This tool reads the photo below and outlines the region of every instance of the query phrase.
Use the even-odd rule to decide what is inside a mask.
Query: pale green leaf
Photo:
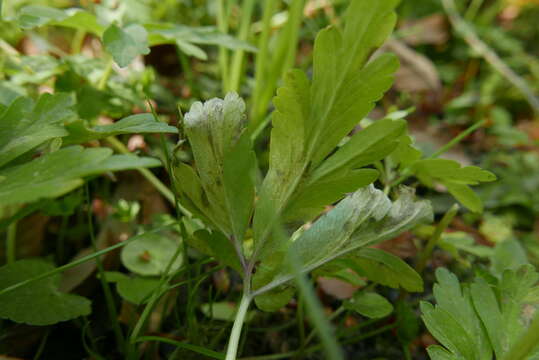
[[[467,335],[472,340],[473,346],[477,355],[476,359],[490,359],[491,353],[486,336],[480,322],[477,318],[471,299],[466,289],[462,289],[457,277],[445,269],[441,268],[436,271],[436,276],[437,282],[434,286],[433,292],[438,304],[436,309],[443,309],[460,322],[465,329]]]
[[[131,271],[137,274],[145,276],[150,276],[163,275],[169,263],[172,259],[181,243],[176,239],[157,233],[148,233],[139,236],[136,240],[126,245],[121,252],[121,259],[124,266]],[[174,272],[182,266],[183,260],[182,254],[180,253],[170,268],[170,272]]]
[[[66,124],[66,129],[70,134],[62,139],[64,144],[79,144],[88,142],[94,140],[102,139],[111,136],[115,136],[123,134],[152,133],[178,133],[177,128],[155,120],[152,114],[138,114],[129,116],[109,125],[100,125],[92,128],[88,128],[83,120],[80,120]]]
[[[120,67],[124,67],[130,64],[138,55],[147,55],[150,51],[147,38],[148,34],[145,28],[137,24],[133,24],[123,28],[117,26],[112,23],[105,31],[103,35],[103,42],[106,50],[111,54],[115,61]]]
[[[207,55],[201,48],[195,45],[215,45],[230,49],[256,52],[256,48],[248,43],[218,31],[215,27],[191,27],[183,25],[159,23],[161,24],[146,24],[145,26],[149,33],[149,41],[150,45],[171,44],[176,44],[185,53],[203,60],[207,60]]]
[[[196,170],[190,169],[184,165],[177,165],[174,170],[177,187],[189,196],[188,201],[210,220],[212,225],[229,237],[233,235],[241,238],[250,217],[251,208],[254,201],[254,190],[253,171],[256,164],[249,139],[241,135],[245,127],[245,103],[236,93],[228,93],[224,100],[215,98],[204,103],[198,102],[194,103],[185,117],[184,128],[191,146],[195,162]]]
[[[61,10],[56,8],[40,5],[31,5],[23,7],[19,12],[18,17],[19,24],[22,28],[27,29],[47,25],[52,25],[66,27],[81,30],[92,33],[100,37],[103,32],[104,28],[97,20],[96,16],[88,12],[76,8]]]
[[[49,325],[83,316],[89,315],[91,311],[91,304],[89,300],[81,296],[63,293],[58,290],[61,275],[57,274],[22,287],[0,296],[0,317],[20,323],[25,323],[31,325]],[[0,290],[23,281],[43,274],[54,269],[52,265],[42,260],[22,260],[0,267]]]
[[[349,310],[353,310],[366,317],[373,319],[384,318],[393,312],[393,305],[384,297],[376,293],[371,292],[359,291],[349,300],[344,303],[344,307]]]
[[[25,29],[41,26],[47,24],[52,21],[61,21],[67,17],[66,13],[62,10],[51,7],[39,5],[32,5],[24,7],[19,11],[18,18],[18,22],[21,27]]]
[[[17,157],[51,139],[67,135],[62,123],[76,116],[72,110],[74,103],[72,97],[67,94],[60,93],[55,95],[43,94],[35,105],[31,99],[23,97],[19,97],[2,113],[0,113],[0,168]]]

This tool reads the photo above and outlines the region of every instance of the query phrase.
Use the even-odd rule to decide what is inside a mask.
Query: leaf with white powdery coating
[[[323,216],[297,238],[290,243],[288,252],[294,252],[300,262],[302,271],[307,272],[315,269],[339,257],[388,239],[421,223],[431,221],[433,216],[430,204],[425,201],[415,201],[410,191],[404,191],[398,199],[392,203],[383,192],[370,185],[357,191],[343,200],[332,210]],[[270,267],[275,273],[260,272],[255,273],[253,283],[256,284],[255,291],[263,292],[273,289],[286,283],[293,277],[282,259],[282,265]],[[264,281],[258,280],[260,276],[264,276]],[[263,261],[261,266],[265,266]]]

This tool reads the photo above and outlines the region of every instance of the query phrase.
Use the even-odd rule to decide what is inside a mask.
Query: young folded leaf
[[[228,93],[224,100],[215,98],[204,103],[196,102],[185,116],[184,128],[191,146],[195,162],[194,168],[182,163],[173,167],[176,188],[183,196],[181,198],[185,205],[193,211],[215,229],[220,231],[235,242],[239,252],[250,219],[254,203],[254,180],[256,165],[256,158],[252,149],[252,143],[245,130],[245,103],[236,93]]]

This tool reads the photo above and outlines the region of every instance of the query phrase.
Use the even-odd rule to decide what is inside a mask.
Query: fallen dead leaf
[[[414,46],[427,44],[434,45],[443,45],[448,41],[449,37],[448,26],[446,18],[443,14],[438,13],[416,20],[410,20],[403,22],[398,31],[404,34],[401,39],[409,45],[413,45]]]

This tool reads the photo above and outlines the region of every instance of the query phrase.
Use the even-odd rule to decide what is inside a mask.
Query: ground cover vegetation
[[[539,2],[531,0],[218,0],[214,1],[94,0],[13,0],[0,2],[0,359],[359,359],[510,360],[539,359],[539,275],[536,269],[539,259],[539,64],[537,47]]]

